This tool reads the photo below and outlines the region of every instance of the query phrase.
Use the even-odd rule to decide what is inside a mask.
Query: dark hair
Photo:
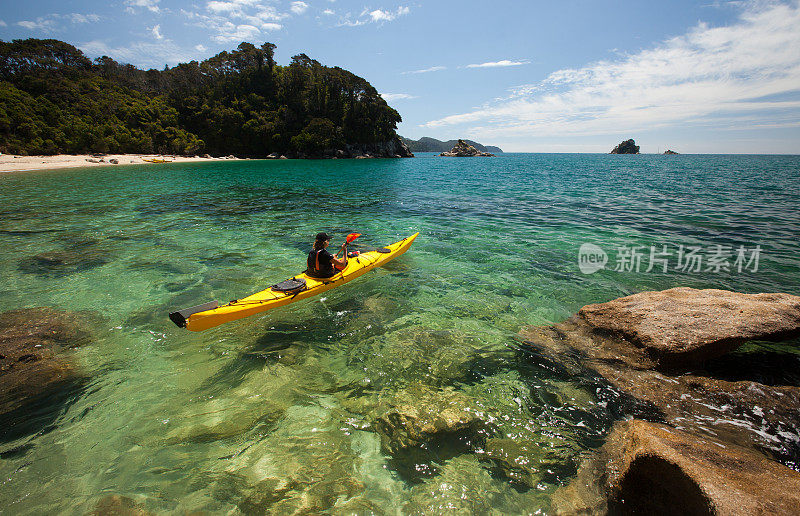
[[[314,246],[314,250],[320,250],[325,248],[325,242],[330,240],[330,236],[325,232],[321,232],[316,235]]]

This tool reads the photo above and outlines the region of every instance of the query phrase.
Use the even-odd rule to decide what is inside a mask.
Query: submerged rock
[[[50,395],[60,397],[69,392],[69,387],[79,383],[84,377],[68,352],[72,348],[91,342],[90,319],[87,315],[46,308],[31,308],[0,313],[0,414],[6,414],[26,406]]]
[[[578,476],[571,484],[556,491],[552,499],[552,513],[557,514],[595,514],[599,513],[628,514],[797,514],[800,510],[800,474],[751,450],[695,435],[662,425],[634,420],[618,423],[599,452],[581,466]]]
[[[640,147],[636,145],[634,139],[629,139],[618,144],[609,154],[639,154]]]
[[[112,260],[110,254],[106,249],[99,246],[96,240],[87,240],[72,243],[63,249],[43,252],[19,261],[19,271],[44,277],[61,277],[88,270],[104,265]]]
[[[353,451],[349,437],[338,428],[338,424],[327,410],[321,407],[295,405],[289,409],[277,428],[231,460],[225,474],[240,477],[246,486],[238,488],[239,508],[244,514],[315,514],[326,513],[347,503],[350,499],[362,497],[367,486],[357,478],[356,473],[360,459]]]
[[[422,515],[443,514],[474,515],[531,514],[534,507],[541,507],[545,502],[538,498],[539,494],[534,489],[521,493],[506,483],[497,482],[481,464],[474,455],[463,455],[447,460],[443,465],[439,474],[416,485],[410,491],[410,499],[402,508],[402,514]]]
[[[489,438],[484,448],[484,457],[493,463],[502,471],[505,476],[514,482],[529,487],[534,487],[539,483],[538,467],[540,463],[537,459],[539,455],[539,450],[535,443],[523,442],[514,439],[504,438]]]
[[[475,148],[474,146],[470,145],[460,138],[454,147],[449,151],[440,153],[440,156],[447,157],[495,157],[495,155],[487,152],[482,152]]]
[[[448,435],[462,433],[475,436],[484,424],[481,417],[477,414],[473,400],[467,396],[451,389],[443,389],[438,391],[419,385],[400,393],[388,403],[388,407],[376,419],[373,426],[381,438],[382,449],[385,453],[394,454],[409,448],[416,448]]]
[[[477,347],[469,337],[458,332],[416,327],[374,336],[368,339],[349,359],[350,365],[364,370],[374,384],[379,386],[419,382],[434,386],[447,385],[470,374],[478,354]],[[485,358],[488,363],[493,359],[488,352]]]
[[[92,516],[150,516],[154,514],[148,511],[140,504],[128,497],[119,495],[109,495],[100,500],[97,504],[95,508],[90,514]]]

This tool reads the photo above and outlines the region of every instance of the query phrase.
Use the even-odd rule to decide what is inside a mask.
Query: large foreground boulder
[[[719,356],[749,340],[778,339],[796,336],[800,325],[798,297],[785,294],[766,294],[750,295],[724,291],[679,288],[658,292],[647,292],[582,308],[577,315],[562,323],[546,327],[528,327],[520,335],[532,347],[531,359],[545,361],[569,375],[588,373],[605,381],[615,390],[643,403],[641,417],[695,430],[734,444],[756,448],[787,464],[796,462],[800,449],[795,436],[800,432],[800,387],[773,382],[767,385],[733,370],[732,374],[719,374]],[[779,362],[772,360],[770,376],[782,379]]]
[[[577,313],[578,321],[598,332],[604,332],[624,339],[643,351],[660,369],[695,364],[726,354],[749,340],[782,340],[800,335],[800,297],[781,293],[747,294],[715,289],[701,290],[685,287],[655,292],[643,292],[604,303],[586,305]]]
[[[636,420],[617,423],[599,452],[581,466],[577,477],[572,483],[556,491],[552,499],[552,513],[557,514],[708,514],[733,515],[772,514],[800,514],[800,474],[751,450],[694,435],[663,425]]]
[[[618,144],[609,154],[639,154],[640,147],[636,145],[634,139],[629,139]]]
[[[447,157],[495,157],[495,155],[487,152],[482,152],[475,148],[474,146],[470,145],[460,138],[454,147],[450,151],[441,153],[440,156]]]

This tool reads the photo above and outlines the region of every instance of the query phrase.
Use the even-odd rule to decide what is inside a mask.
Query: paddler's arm
[[[343,267],[347,265],[347,253],[345,252],[344,256],[342,259],[338,259],[338,254],[346,250],[346,243],[345,241],[340,249],[340,251],[335,255],[332,258],[333,263],[335,264]]]

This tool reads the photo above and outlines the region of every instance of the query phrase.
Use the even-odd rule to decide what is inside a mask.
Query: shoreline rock
[[[700,365],[705,361],[721,356],[752,340],[786,340],[800,335],[800,296],[779,293],[747,294],[715,289],[700,290],[686,287],[680,287],[661,291],[642,292],[603,303],[585,305],[567,322],[551,327],[572,334],[582,333],[590,338],[594,337],[599,346],[587,351],[593,358],[616,357],[634,367],[667,371]],[[531,328],[533,332],[544,330]]]
[[[636,420],[616,423],[606,442],[594,456],[582,464],[576,478],[569,484],[556,490],[551,500],[553,514],[592,514],[608,512],[614,514],[795,514],[800,513],[800,473],[745,448],[688,433],[665,425]]]
[[[536,358],[556,364],[568,374],[589,373],[606,382],[614,389],[652,408],[637,416],[656,421],[670,435],[693,434],[695,452],[709,458],[721,448],[739,449],[763,472],[775,468],[797,474],[779,463],[796,464],[800,455],[800,385],[768,385],[725,375],[722,379],[704,369],[725,354],[752,340],[781,340],[800,334],[800,297],[784,294],[747,294],[711,289],[676,288],[658,292],[643,292],[604,303],[587,305],[565,322],[547,327],[529,327],[521,331],[521,338],[537,351]],[[632,505],[637,511],[640,503],[662,503],[658,499],[671,491],[691,491],[696,508],[716,507],[725,500],[723,513],[738,514],[726,500],[738,496],[739,483],[725,491],[726,481],[717,479],[712,489],[685,472],[687,466],[660,459],[642,464],[642,478],[663,474],[674,485],[664,485],[651,498],[639,497]],[[588,513],[627,510],[620,500],[624,499],[606,488],[601,497],[609,505],[560,508],[557,513]],[[596,478],[615,474],[615,470],[604,468],[613,461],[607,456],[594,466]],[[585,494],[586,482],[574,481],[570,497],[577,498]],[[800,501],[799,497],[786,502],[792,507]],[[709,491],[710,495],[697,495],[697,489]],[[609,447],[619,438],[612,432]],[[777,490],[779,486],[771,485],[764,490]],[[690,489],[692,482],[701,487]],[[664,510],[660,505],[651,510]]]

